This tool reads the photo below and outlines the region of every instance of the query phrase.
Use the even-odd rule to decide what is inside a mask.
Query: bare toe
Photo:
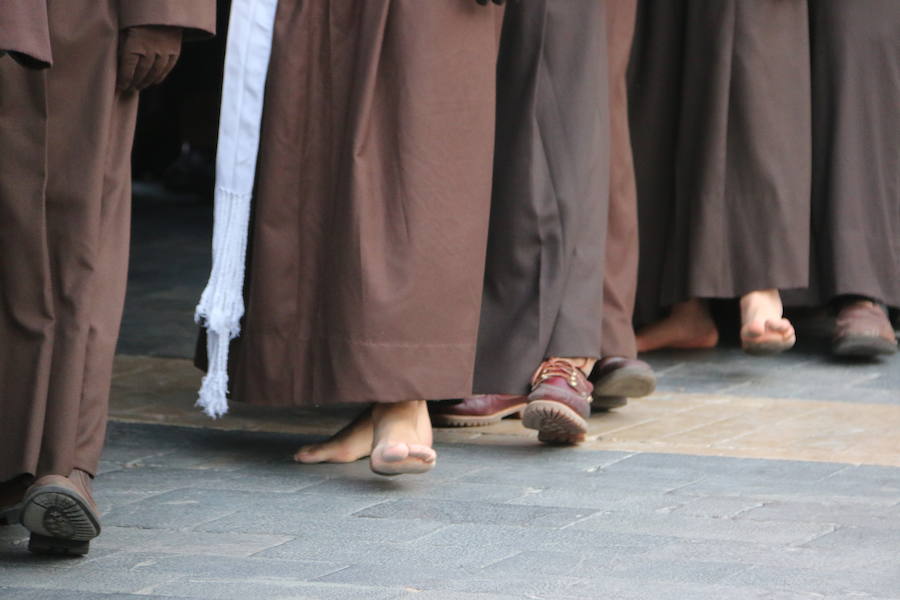
[[[313,445],[301,447],[293,456],[293,460],[296,462],[310,464],[324,462],[324,458],[319,457],[318,453],[321,451],[321,445]]]
[[[388,476],[404,474],[420,474],[429,471],[435,466],[436,458],[434,451],[427,447],[419,445],[395,444],[380,443],[372,451],[370,458],[370,469],[377,474]],[[413,451],[418,455],[427,456],[427,459],[414,456]],[[397,458],[405,453],[405,458],[399,459]]]
[[[312,447],[309,450],[302,448],[294,455],[294,461],[303,464],[336,463],[347,463],[354,462],[368,456],[368,452],[364,448],[344,447],[337,447],[326,443],[318,447]]]
[[[755,339],[766,335],[768,322],[753,321],[748,323],[742,328],[741,337],[747,339]]]
[[[766,327],[768,330],[777,332],[786,337],[793,334],[794,330],[792,325],[789,320],[783,318],[779,319],[766,321]]]
[[[348,463],[367,457],[370,453],[374,433],[370,411],[364,411],[353,421],[326,441],[321,443],[302,446],[294,455],[294,460],[299,463],[312,464],[327,462],[334,463]]]
[[[381,459],[387,462],[400,462],[410,457],[410,449],[408,445],[404,443],[400,443],[396,444],[385,444],[381,446],[382,450],[380,454]]]
[[[418,444],[410,444],[408,447],[409,453],[409,457],[417,459],[429,463],[433,463],[436,459],[436,453],[434,449],[430,447]]]
[[[793,327],[788,323],[786,330],[780,321],[766,321],[765,332],[761,334],[753,334],[749,326],[743,328],[741,334],[743,350],[749,354],[760,355],[769,355],[783,352],[791,348],[797,342]]]

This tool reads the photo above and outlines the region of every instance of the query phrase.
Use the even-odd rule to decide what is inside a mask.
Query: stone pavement
[[[801,460],[900,467],[900,356],[879,362],[832,364],[818,356],[795,351],[775,358],[749,358],[736,349],[723,348],[712,352],[685,354],[657,354],[646,357],[654,365],[660,378],[658,392],[650,398],[633,400],[628,408],[592,418],[588,438],[582,449]],[[114,384],[113,418],[126,421],[304,434],[330,435],[353,417],[354,408],[275,410],[232,402],[232,414],[214,423],[193,407],[201,375],[186,359],[120,356]],[[522,428],[518,420],[507,420],[498,425],[483,428],[439,430],[438,441],[495,445],[535,443],[536,435]]]
[[[898,358],[872,363],[833,364],[817,355],[797,351],[775,359],[750,359],[726,347],[713,352],[648,356],[661,375],[659,393],[614,413],[591,417],[591,440],[577,449],[543,447],[513,419],[492,428],[438,431],[439,465],[431,475],[388,479],[371,475],[366,464],[301,466],[289,460],[297,445],[331,432],[352,416],[353,409],[276,410],[233,403],[232,415],[210,422],[192,406],[199,376],[186,359],[119,356],[114,387],[113,423],[97,489],[106,529],[84,560],[39,559],[25,553],[26,536],[19,527],[0,530],[0,599],[9,600],[184,598],[437,599],[814,599],[900,599],[900,395]]]
[[[428,477],[380,478],[369,473],[365,464],[302,466],[291,463],[290,454],[305,435],[114,423],[96,486],[106,528],[87,559],[39,559],[25,553],[25,535],[19,527],[0,530],[0,598],[7,600],[52,600],[169,598],[452,599],[723,599],[900,598],[900,469],[876,466],[547,448],[530,443],[498,445],[441,444],[438,468]]]
[[[731,600],[900,600],[900,356],[873,362],[835,362],[821,352],[827,329],[801,328],[802,347],[776,358],[749,358],[727,343],[715,351],[648,355],[660,376],[658,393],[615,412],[592,416],[589,441],[577,449],[543,447],[513,419],[491,428],[438,431],[439,466],[428,476],[383,478],[370,474],[366,464],[301,466],[289,459],[297,446],[337,430],[357,409],[275,410],[235,403],[228,417],[212,423],[192,407],[200,377],[190,364],[196,330],[189,317],[206,273],[208,205],[148,194],[137,202],[132,280],[115,377],[109,440],[96,488],[105,530],[86,559],[47,559],[28,555],[24,529],[0,528],[0,600],[299,599],[510,600],[514,599]]]

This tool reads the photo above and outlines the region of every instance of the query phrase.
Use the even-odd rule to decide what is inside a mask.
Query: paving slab
[[[28,534],[19,527],[0,528],[0,598],[101,598],[330,598],[502,600],[512,598],[718,599],[899,598],[900,532],[898,525],[900,468],[870,465],[548,448],[546,453],[532,446],[438,443],[441,460],[434,476],[382,478],[370,474],[365,461],[336,467],[292,464],[289,450],[307,434],[211,429],[113,422],[104,461],[109,469],[95,479],[98,494],[106,508],[104,530],[87,559],[32,558],[25,549]],[[235,445],[242,448],[245,464],[234,464]]]
[[[753,395],[735,395],[730,388],[702,393],[703,385],[689,385],[690,391],[674,391],[665,385],[653,396],[631,401],[627,408],[591,417],[587,439],[581,450],[604,450],[631,453],[665,453],[873,465],[900,466],[900,437],[893,434],[900,429],[900,389],[860,391],[851,402],[841,398],[824,400],[833,390],[826,381],[800,397]],[[111,414],[118,421],[167,424],[248,432],[284,432],[318,439],[339,429],[361,409],[355,405],[324,408],[275,409],[232,402],[230,415],[212,422],[194,406],[201,375],[189,360],[143,356],[121,356],[117,359]],[[532,456],[543,452],[534,432],[524,429],[519,421],[510,418],[496,425],[481,428],[436,430],[438,442],[529,447]],[[210,466],[240,469],[248,453],[257,450],[251,443],[249,447],[236,446],[213,457],[201,451],[180,458],[183,467]],[[138,448],[121,449],[126,457],[152,464],[156,455],[141,456]],[[889,396],[868,402],[858,400],[871,392]],[[478,462],[454,465],[463,471],[478,469]],[[283,455],[290,455],[296,446],[281,448]],[[871,383],[871,377],[860,380]]]

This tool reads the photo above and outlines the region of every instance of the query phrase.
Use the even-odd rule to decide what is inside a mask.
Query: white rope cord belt
[[[244,314],[243,289],[251,203],[256,171],[266,81],[271,51],[275,17],[278,0],[234,0],[232,4],[226,54],[217,157],[211,276],[196,309],[195,320],[207,329],[208,370],[201,387],[197,404],[211,417],[216,418],[227,412],[229,342],[240,334],[240,321]]]

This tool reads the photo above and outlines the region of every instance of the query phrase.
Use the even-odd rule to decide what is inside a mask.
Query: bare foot
[[[740,303],[742,319],[741,337],[742,349],[751,354],[772,354],[782,352],[792,347],[796,341],[796,336],[794,328],[788,319],[783,318],[783,307],[778,290],[771,289],[751,292],[742,297]]]
[[[306,464],[323,463],[350,463],[369,456],[373,445],[374,431],[371,408],[369,408],[349,424],[323,443],[304,446],[299,449],[294,456],[294,461]]]
[[[425,401],[408,401],[395,403],[378,404],[373,407],[372,416],[374,427],[374,438],[370,458],[370,467],[373,472],[384,475],[411,474],[423,473],[432,469],[436,461],[436,454],[432,447],[432,431],[430,419]]]
[[[701,349],[712,348],[717,345],[719,337],[718,331],[705,301],[698,299],[692,299],[687,301],[674,305],[669,316],[643,328],[637,334],[636,338],[638,352],[646,352],[663,348],[684,349]]]

